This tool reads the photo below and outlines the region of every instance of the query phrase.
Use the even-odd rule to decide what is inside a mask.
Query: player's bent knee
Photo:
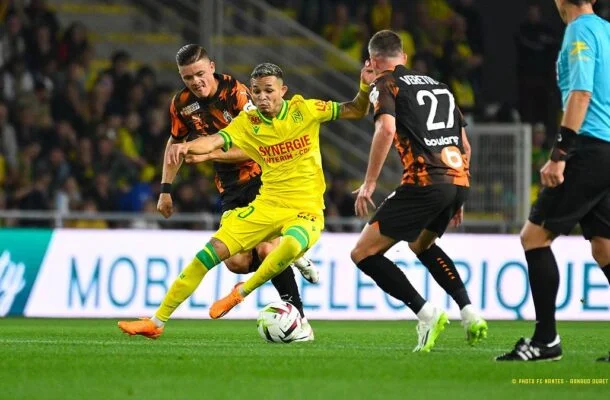
[[[424,229],[419,235],[416,240],[412,242],[408,242],[408,245],[415,255],[419,255],[428,249],[434,244],[438,236],[439,235],[431,231]]]
[[[238,274],[245,274],[249,273],[249,266],[251,261],[251,257],[245,257],[242,253],[228,259],[224,262],[227,268],[232,272]]]
[[[537,248],[547,247],[551,245],[554,235],[549,231],[541,226],[534,224],[529,221],[527,221],[520,233],[520,238],[523,249],[526,251]]]
[[[610,264],[610,240],[604,238],[594,237],[591,241],[591,249],[593,258],[597,262],[600,267],[603,267]]]
[[[411,250],[416,256],[420,254],[426,250],[430,247],[430,245],[426,246],[421,243],[417,241],[415,242],[409,242],[408,245]]]
[[[276,246],[274,246],[274,244],[267,242],[258,245],[256,248],[257,253],[260,260],[264,260],[268,255]]]
[[[302,227],[298,226],[292,226],[285,231],[279,246],[289,247],[295,258],[300,254],[308,249],[310,239],[308,234]]]
[[[360,252],[358,247],[355,247],[355,248],[351,250],[350,256],[352,260],[355,264],[357,264],[361,261],[360,256]]]
[[[357,245],[351,252],[350,254],[352,261],[356,264],[358,264],[363,260],[368,257],[373,255],[376,253],[373,253],[372,249]]]
[[[230,252],[229,249],[225,243],[218,239],[213,237],[214,238],[211,238],[209,243],[211,244],[214,250],[220,261],[224,261],[226,259],[230,256]]]

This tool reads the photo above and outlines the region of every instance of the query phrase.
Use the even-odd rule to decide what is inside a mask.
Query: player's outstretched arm
[[[177,165],[182,162],[183,158],[188,154],[206,154],[223,147],[225,143],[223,137],[218,134],[208,136],[204,136],[190,142],[172,144],[169,150],[167,162],[171,164]]]
[[[170,146],[176,143],[180,143],[184,140],[175,139],[174,137],[170,137],[167,142],[164,154],[164,160],[162,168],[162,176],[161,183],[171,185],[175,178],[180,167],[181,163],[171,164],[167,162]],[[157,209],[165,218],[169,218],[173,213],[173,202],[169,188],[166,192],[162,190],[158,200]]]
[[[252,159],[245,153],[240,149],[236,147],[233,147],[227,151],[220,150],[216,150],[210,153],[206,154],[187,154],[184,160],[188,163],[195,163],[208,161],[212,161],[222,163],[226,163],[231,164],[244,162]]]
[[[370,104],[369,97],[370,84],[374,80],[375,76],[369,60],[367,60],[361,71],[361,77],[359,90],[355,98],[349,102],[340,103],[339,108],[339,119],[359,119],[364,117],[368,113]]]

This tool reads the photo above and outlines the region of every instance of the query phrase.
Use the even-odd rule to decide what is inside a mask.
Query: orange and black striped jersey
[[[203,135],[209,135],[214,134],[229,124],[243,109],[250,101],[249,89],[243,84],[229,75],[219,74],[213,74],[219,84],[214,96],[202,99],[194,95],[188,88],[184,88],[173,97],[170,105],[171,127],[171,135],[176,139],[192,140]],[[224,198],[224,192],[239,188],[251,179],[261,174],[261,167],[255,162],[251,160],[245,162],[233,164],[227,163],[214,163],[216,174],[215,180],[217,188]]]
[[[469,186],[468,160],[464,150],[461,131],[466,124],[447,85],[402,66],[398,66],[392,71],[386,71],[373,82],[369,100],[374,104],[375,119],[382,114],[388,114],[395,117],[396,129],[394,144],[398,151],[404,168],[403,172],[402,183],[422,186],[441,183],[450,183],[460,186]]]

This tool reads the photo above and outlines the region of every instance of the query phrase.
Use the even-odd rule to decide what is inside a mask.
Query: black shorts
[[[260,176],[252,178],[242,186],[238,188],[225,190],[221,196],[221,209],[222,213],[240,207],[244,207],[254,200],[259,193],[262,182]]]
[[[385,199],[369,222],[371,224],[378,223],[381,234],[397,240],[411,242],[415,241],[424,229],[434,232],[440,237],[445,231],[451,219],[467,199],[469,188],[450,184],[436,184],[427,186],[403,185],[399,187]]]
[[[578,136],[574,149],[570,152],[564,173],[564,183],[554,188],[543,188],[531,209],[529,220],[533,223],[543,227],[555,234],[569,234],[577,223],[581,225],[584,237],[588,240],[595,236],[610,238],[610,143],[597,139],[585,136]]]

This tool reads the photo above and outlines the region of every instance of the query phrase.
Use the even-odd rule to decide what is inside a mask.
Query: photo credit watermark
[[[512,384],[521,385],[606,385],[610,382],[608,378],[550,378],[552,377],[544,378],[537,378],[521,377],[519,378],[512,378]]]

